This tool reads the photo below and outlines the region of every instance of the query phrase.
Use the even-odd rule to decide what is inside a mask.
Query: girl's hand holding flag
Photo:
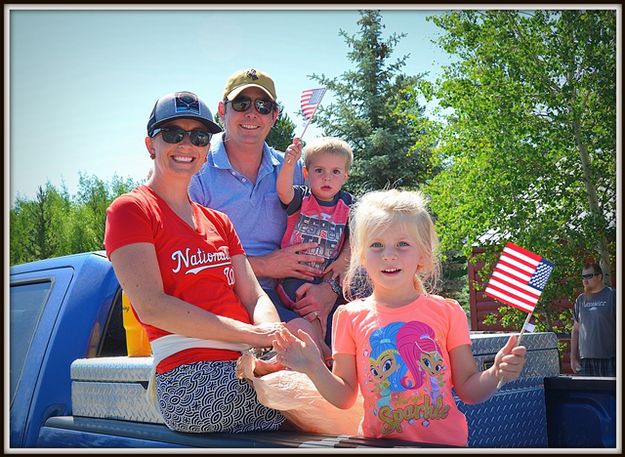
[[[521,336],[511,335],[504,347],[500,349],[496,355],[494,363],[494,374],[499,383],[511,381],[518,379],[524,366],[527,349],[523,346],[517,346]]]
[[[515,344],[520,344],[521,337],[526,330],[533,331],[530,321],[533,311],[554,267],[554,263],[509,241],[505,246],[498,262],[495,267],[490,280],[485,290],[485,294],[499,301],[528,313],[520,333]],[[501,388],[508,378],[500,377],[497,388]],[[505,375],[507,370],[496,369],[496,374]],[[510,340],[500,352],[504,351],[510,344]],[[508,362],[509,358],[504,359],[502,355],[500,360]],[[500,354],[498,353],[495,361],[497,365],[497,358]],[[512,353],[511,349],[506,353]]]

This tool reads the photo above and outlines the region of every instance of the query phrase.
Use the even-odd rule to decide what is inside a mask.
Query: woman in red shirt
[[[159,409],[168,428],[185,432],[240,432],[277,429],[285,419],[281,414],[260,404],[252,387],[235,376],[235,364],[242,351],[251,347],[270,347],[275,333],[283,326],[273,304],[258,283],[231,222],[225,214],[199,205],[190,200],[187,189],[191,179],[206,160],[212,134],[221,131],[204,102],[191,92],[176,92],[162,97],[156,102],[148,123],[145,144],[154,163],[153,172],[147,183],[117,198],[107,210],[105,247],[121,285],[132,303],[137,316],[147,332],[154,354],[156,397]]]

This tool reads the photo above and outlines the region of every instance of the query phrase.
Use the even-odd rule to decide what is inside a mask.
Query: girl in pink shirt
[[[368,193],[355,205],[350,222],[351,244],[351,263],[343,285],[347,297],[352,297],[350,287],[356,277],[364,276],[372,293],[369,297],[353,301],[338,308],[334,316],[332,338],[334,363],[331,373],[323,364],[318,349],[309,335],[301,330],[294,334],[285,329],[276,334],[274,344],[279,360],[290,368],[307,374],[324,397],[335,406],[345,409],[353,406],[360,388],[364,401],[364,413],[360,431],[365,437],[399,439],[416,442],[462,446],[467,446],[468,434],[466,418],[458,409],[452,393],[452,386],[461,400],[467,403],[476,403],[486,400],[495,392],[500,379],[507,381],[517,379],[524,365],[526,348],[515,345],[517,336],[512,336],[496,356],[494,365],[479,373],[472,355],[466,315],[457,301],[428,293],[439,278],[440,269],[436,254],[438,240],[422,194],[417,191],[388,190]]]

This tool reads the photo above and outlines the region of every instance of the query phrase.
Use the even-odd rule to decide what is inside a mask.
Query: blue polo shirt
[[[284,159],[284,153],[276,150],[263,143],[263,155],[256,181],[251,182],[231,166],[223,141],[223,133],[213,136],[207,161],[192,179],[189,188],[191,199],[204,206],[226,213],[231,220],[246,252],[249,257],[265,255],[280,248],[281,240],[286,229],[287,217],[286,211],[282,206],[276,190],[276,180]],[[302,161],[300,160],[296,167],[294,175],[294,184],[299,185],[304,184]],[[259,282],[264,289],[275,287],[275,279],[260,277]]]

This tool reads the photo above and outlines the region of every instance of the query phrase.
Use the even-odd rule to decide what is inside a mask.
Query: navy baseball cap
[[[154,106],[147,125],[148,136],[152,136],[154,130],[158,127],[174,119],[194,119],[202,122],[210,133],[218,133],[222,131],[221,127],[213,121],[213,116],[205,103],[195,94],[187,91],[182,91],[168,94],[158,99]]]

